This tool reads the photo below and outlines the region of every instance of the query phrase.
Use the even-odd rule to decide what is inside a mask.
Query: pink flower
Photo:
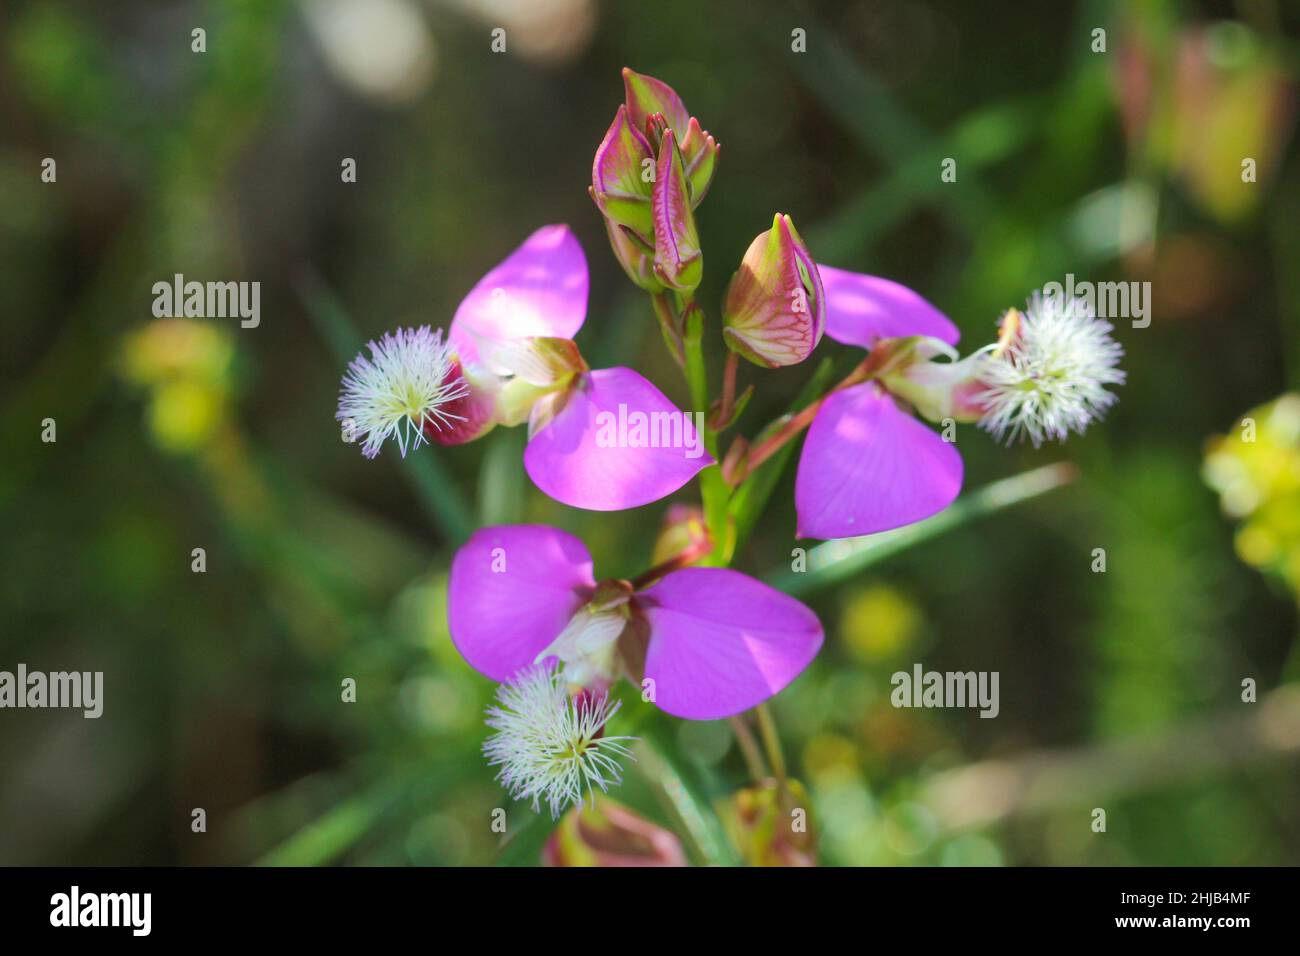
[[[666,712],[682,718],[703,720],[727,717],[752,707],[781,691],[809,664],[822,644],[823,632],[816,615],[802,603],[731,569],[690,567],[672,571],[642,590],[620,581],[596,582],[590,554],[579,539],[559,529],[538,525],[487,527],[476,532],[452,559],[447,616],[453,642],[472,667],[496,681],[509,682],[536,665],[559,666],[568,683],[602,693],[621,675],[640,683],[645,696]]]
[[[868,381],[830,394],[818,411],[804,443],[795,483],[799,536],[830,539],[875,533],[916,522],[945,509],[959,493],[963,476],[963,463],[955,447],[900,406],[879,381]],[[826,299],[826,334],[840,343],[871,349],[881,340],[921,335],[953,346],[960,336],[952,322],[916,292],[889,280],[820,265],[819,269]]]
[[[525,469],[539,488],[560,502],[589,510],[619,510],[651,503],[678,489],[714,460],[704,450],[697,426],[644,377],[625,367],[590,371],[572,340],[586,320],[588,273],[584,252],[566,225],[550,225],[539,229],[477,283],[457,309],[449,330],[447,348],[438,352],[439,368],[424,370],[429,384],[413,402],[396,403],[396,414],[390,408],[392,394],[413,394],[403,379],[369,382],[370,401],[385,401],[384,431],[375,431],[366,448],[371,457],[388,434],[405,435],[390,421],[407,413],[424,439],[449,446],[476,439],[495,426],[529,423],[530,439],[524,455]],[[349,421],[359,418],[355,400],[347,409]],[[438,398],[436,409],[423,399],[425,393]]]

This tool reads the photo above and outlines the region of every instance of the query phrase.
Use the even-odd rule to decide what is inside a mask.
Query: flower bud
[[[648,119],[655,114],[662,114],[668,125],[678,135],[685,135],[690,116],[680,96],[667,84],[656,78],[624,68],[622,74],[624,82],[627,108],[632,122],[636,129],[645,131]]]
[[[657,112],[649,115],[645,123],[644,130],[646,138],[655,154],[657,155],[665,134],[671,127],[663,113]],[[680,135],[675,132],[675,136]]]
[[[632,126],[650,136],[649,127],[655,114],[661,114],[666,127],[672,129],[682,152],[692,208],[698,206],[708,189],[715,170],[719,148],[716,142],[688,112],[682,100],[672,88],[658,79],[624,68],[623,73],[627,106]]]
[[[654,271],[664,285],[679,291],[693,291],[700,283],[703,270],[702,254],[692,210],[682,159],[673,130],[669,129],[664,132],[659,148],[658,162],[652,197],[655,254]]]
[[[826,324],[825,300],[821,278],[812,256],[787,215],[776,214],[772,228],[754,238],[729,286],[723,310],[724,336],[729,347],[757,365],[772,368],[796,364],[809,356],[821,338]]]
[[[711,547],[710,536],[702,509],[698,506],[685,504],[674,504],[669,507],[652,551],[651,564],[657,565],[690,551],[706,551]]]
[[[653,187],[657,172],[655,155],[649,142],[640,130],[631,123],[627,107],[621,105],[612,124],[596,153],[593,165],[592,197],[609,225],[627,227],[649,243],[654,231],[651,203]]]
[[[567,867],[686,867],[687,862],[681,843],[673,833],[646,820],[612,799],[602,794],[589,806],[575,806],[567,812],[542,849],[542,861],[546,866]]]
[[[681,148],[685,163],[685,171],[691,194],[692,209],[698,206],[707,192],[713,178],[720,149],[714,138],[708,132],[703,130],[697,120],[693,116],[689,121],[687,131],[681,142]]]
[[[769,780],[754,787],[738,791],[724,809],[724,821],[729,834],[745,862],[752,867],[816,866],[816,836],[810,821],[811,802],[805,788],[798,780],[788,779],[783,782]]]

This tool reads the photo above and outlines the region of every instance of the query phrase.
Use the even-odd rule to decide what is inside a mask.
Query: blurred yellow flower
[[[212,386],[224,388],[227,384],[234,353],[233,345],[228,332],[210,323],[181,318],[165,318],[157,320],[126,336],[123,348],[123,369],[128,380],[138,385],[154,385],[179,378],[198,379]]]
[[[186,379],[164,383],[155,389],[148,407],[148,420],[155,441],[167,451],[179,454],[191,452],[202,446],[220,423],[223,417],[224,395],[205,384]]]
[[[840,634],[845,647],[854,659],[864,662],[876,661],[893,655],[910,645],[916,637],[922,624],[922,616],[916,605],[898,591],[885,585],[874,585],[853,592],[848,598],[841,615]]]
[[[164,449],[175,454],[191,453],[203,447],[218,429],[226,417],[234,353],[229,333],[212,324],[181,318],[165,318],[154,321],[124,338],[121,356],[122,375],[132,383],[147,388],[149,392],[147,419],[154,440]]]
[[[1280,575],[1292,590],[1300,593],[1300,394],[1286,394],[1273,402],[1252,410],[1240,419],[1230,434],[1212,438],[1207,444],[1203,473],[1206,482],[1220,494],[1222,507],[1227,515],[1244,520],[1236,535],[1236,550],[1244,562]]]

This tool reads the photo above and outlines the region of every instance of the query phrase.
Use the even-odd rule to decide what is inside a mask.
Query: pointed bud
[[[664,136],[671,127],[663,113],[653,113],[647,118],[644,129],[645,137],[653,151],[658,155]]]
[[[607,221],[633,230],[648,242],[653,233],[651,202],[654,181],[656,174],[655,155],[650,144],[631,122],[627,108],[621,105],[612,124],[596,153],[593,164],[592,197]]]
[[[648,119],[656,113],[662,114],[668,125],[679,136],[686,136],[689,114],[682,100],[669,85],[653,77],[637,73],[626,67],[622,72],[625,87],[626,103],[633,124],[637,130],[645,130]]]
[[[681,143],[681,149],[685,163],[685,171],[691,194],[692,209],[698,207],[707,192],[715,171],[720,148],[713,137],[703,129],[693,116],[689,122],[687,132]]]
[[[814,260],[787,215],[777,214],[770,229],[753,240],[729,286],[724,305],[724,336],[730,348],[756,364],[772,368],[797,364],[809,356],[821,338],[826,324],[822,281]]]
[[[661,114],[663,124],[673,130],[683,157],[693,208],[699,205],[707,191],[715,170],[719,148],[716,142],[688,112],[682,100],[672,88],[658,79],[624,68],[623,73],[627,106],[633,126],[638,130],[645,131],[655,149],[659,145],[649,129],[658,123],[654,114]]]
[[[680,842],[674,834],[646,820],[610,798],[602,795],[590,806],[576,806],[568,811],[543,848],[542,861],[545,865],[561,867],[675,867],[688,865]]]
[[[696,505],[674,504],[668,510],[653,548],[651,564],[658,565],[687,552],[696,551],[706,552],[711,547],[709,534],[702,509]]]
[[[724,812],[724,819],[729,835],[747,864],[751,866],[778,867],[816,865],[816,838],[811,819],[811,802],[805,788],[798,780],[788,779],[783,783],[773,780],[737,792]]]
[[[654,269],[660,281],[675,290],[692,291],[699,285],[703,270],[702,255],[692,211],[682,158],[677,146],[674,132],[670,129],[665,132],[660,145],[656,178],[652,199],[655,247]]]

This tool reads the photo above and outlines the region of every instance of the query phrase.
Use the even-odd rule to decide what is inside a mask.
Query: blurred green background
[[[1300,677],[1295,586],[1300,580],[1300,417],[1293,400],[1259,410],[1300,383],[1300,180],[1294,137],[1300,10],[1293,2],[1024,4],[1011,16],[979,4],[888,0],[819,4],[461,0],[7,2],[0,12],[0,299],[3,303],[0,668],[104,670],[105,715],[96,722],[71,711],[0,711],[0,863],[532,864],[551,825],[501,794],[479,754],[491,685],[458,659],[444,625],[445,574],[454,545],[478,524],[525,520],[557,524],[585,538],[604,577],[642,571],[667,503],[615,515],[575,512],[545,498],[523,476],[521,428],[462,447],[365,461],[332,420],[343,365],[363,340],[403,324],[445,325],[474,281],[542,223],[569,222],[591,262],[590,315],[578,341],[590,365],[633,364],[684,406],[687,396],[645,299],[619,271],[586,191],[592,155],[621,99],[624,64],[669,81],[723,146],[720,171],[700,215],[709,313],[749,242],[780,211],[791,214],[819,261],[894,278],[918,289],[956,321],[970,347],[990,340],[1000,311],[1063,278],[1151,281],[1155,316],[1146,330],[1118,323],[1129,379],[1109,420],[1064,447],[1002,449],[974,428],[960,433],[969,491],[1055,461],[1078,464],[1074,484],[958,525],[847,574],[807,574],[794,585],[826,623],[828,642],[813,667],[774,702],[792,772],[808,786],[824,864],[1275,864],[1300,862]],[[686,834],[695,860],[732,860],[712,814],[746,778],[729,724],[669,721],[631,700],[628,713],[655,748],[616,795],[648,818]],[[151,285],[175,275],[261,282],[261,327],[219,319],[153,323]],[[917,661],[934,670],[999,670],[1002,713],[892,708],[889,675]],[[788,475],[735,565],[754,574],[788,576],[795,518]],[[789,405],[813,367],[766,374],[739,427],[749,434]],[[490,830],[490,812],[508,807],[509,841]],[[357,679],[357,703],[340,703],[342,678]],[[1257,443],[1240,442],[1247,413],[1260,424]],[[506,29],[507,53],[490,52],[492,28]],[[1257,160],[1258,182],[1242,183],[1242,157]],[[790,51],[793,28],[807,30],[807,54]],[[943,158],[957,159],[957,182],[940,182]],[[340,182],[344,157],[357,160],[357,183]],[[1242,679],[1258,683],[1258,703],[1242,703]],[[207,833],[191,832],[194,807],[207,810]],[[43,158],[57,160],[57,182],[41,182]],[[56,419],[57,443],[40,441],[44,418]],[[1092,832],[1094,807],[1107,810],[1107,833]],[[193,28],[206,29],[206,53],[191,52]],[[206,574],[190,571],[196,547],[206,549]]]

